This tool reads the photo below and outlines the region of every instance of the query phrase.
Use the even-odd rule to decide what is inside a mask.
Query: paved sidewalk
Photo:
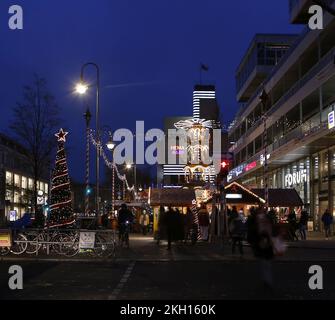
[[[139,235],[131,235],[130,240],[130,248],[118,248],[115,259],[108,259],[107,261],[113,261],[117,262],[128,261],[156,261],[160,262],[173,261],[241,261],[239,254],[231,255],[231,245],[227,240],[224,246],[221,240],[215,243],[199,242],[195,245],[181,243],[174,243],[171,250],[167,250],[167,246],[166,241],[162,241],[159,245],[152,237]],[[321,240],[308,240],[288,243],[288,249],[285,255],[276,259],[279,261],[335,261],[335,241],[331,240],[327,241]],[[13,256],[13,255],[1,257],[0,261],[37,261],[41,260],[58,262],[59,261],[87,262],[91,261],[104,262],[107,260],[80,254],[78,255],[72,258],[67,258],[62,256],[54,255],[47,256],[43,255],[38,256],[32,255]],[[243,261],[254,261],[255,259],[249,245],[245,242]]]

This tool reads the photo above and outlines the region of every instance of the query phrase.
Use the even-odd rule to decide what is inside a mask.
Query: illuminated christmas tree
[[[60,129],[59,133],[55,134],[58,140],[58,148],[56,158],[55,167],[52,174],[50,202],[50,210],[49,225],[54,226],[59,226],[73,223],[74,222],[72,205],[70,180],[68,170],[66,155],[64,146],[66,141],[66,137],[68,133],[61,129]]]

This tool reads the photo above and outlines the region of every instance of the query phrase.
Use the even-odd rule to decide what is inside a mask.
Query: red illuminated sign
[[[257,166],[257,162],[255,161],[251,163],[246,166],[245,170],[246,172],[251,170],[255,168]]]

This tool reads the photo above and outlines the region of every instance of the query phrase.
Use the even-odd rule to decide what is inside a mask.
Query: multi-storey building
[[[335,100],[335,17],[324,12],[324,30],[311,30],[308,26],[308,8],[314,1],[290,1],[291,21],[295,23],[306,23],[305,30],[293,41],[287,41],[289,48],[285,54],[275,62],[262,80],[257,79],[257,63],[249,65],[245,57],[237,72],[237,99],[244,104],[229,130],[230,151],[234,153],[234,168],[228,176],[228,181],[238,181],[248,186],[256,188],[264,187],[267,175],[269,188],[295,188],[313,217],[315,230],[320,228],[320,216],[328,208],[335,216],[335,134],[333,125]],[[269,101],[263,105],[259,95],[264,89]],[[329,6],[335,7],[334,1],[328,1]],[[240,79],[243,72],[250,75]],[[268,163],[268,169],[264,170],[264,163]],[[244,68],[255,71],[246,72]],[[264,162],[266,153],[268,160]]]
[[[31,166],[27,157],[27,151],[20,145],[11,139],[0,133],[0,221],[6,219],[4,218],[11,219],[19,218],[24,212],[32,212],[34,201],[33,197],[34,181],[32,173]],[[42,205],[45,204],[48,198],[49,188],[49,183],[47,178],[37,182],[38,194],[38,204]]]
[[[193,92],[193,116],[185,117],[174,117],[166,118],[164,122],[164,128],[166,139],[166,164],[158,167],[158,184],[168,187],[179,187],[185,183],[189,183],[195,179],[197,183],[214,181],[214,169],[210,166],[205,166],[200,163],[194,166],[190,165],[191,158],[195,156],[200,159],[200,150],[190,151],[189,145],[179,145],[178,140],[178,133],[174,145],[168,145],[168,137],[172,139],[170,129],[199,130],[196,132],[207,129],[211,130],[220,128],[220,112],[216,97],[216,90],[214,85],[195,85]],[[175,163],[169,163],[169,156],[173,155],[176,159]],[[226,137],[223,133],[222,139],[225,146],[227,146]],[[184,161],[179,161],[182,157]],[[185,155],[187,160],[185,164]],[[211,148],[208,146],[211,152]]]

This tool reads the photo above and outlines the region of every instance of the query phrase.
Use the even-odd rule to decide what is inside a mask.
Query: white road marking
[[[113,291],[112,294],[107,298],[110,300],[116,300],[118,295],[119,295],[124,286],[127,282],[128,281],[133,270],[136,262],[132,262],[128,267],[117,286]]]

